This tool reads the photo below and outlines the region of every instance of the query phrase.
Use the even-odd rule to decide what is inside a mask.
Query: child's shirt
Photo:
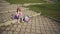
[[[17,18],[21,18],[22,16],[22,12],[18,12],[17,16],[19,17]]]

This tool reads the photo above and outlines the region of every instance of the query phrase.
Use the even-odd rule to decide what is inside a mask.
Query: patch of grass
[[[5,0],[8,2],[12,4],[18,4],[23,3],[21,4],[26,3],[41,3],[39,2],[43,3],[41,2],[45,3],[47,1],[39,0]]]
[[[44,15],[51,16],[52,17],[60,20],[60,4],[43,4],[41,5],[37,5],[27,6],[32,10],[33,10],[37,12],[41,12],[43,16]]]
[[[60,0],[56,0],[58,1],[56,3],[60,4]]]

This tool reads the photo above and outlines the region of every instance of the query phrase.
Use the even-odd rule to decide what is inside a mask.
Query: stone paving
[[[7,26],[0,26],[0,34],[60,34],[60,23],[57,22],[48,18],[40,15],[39,16],[31,17],[31,20],[29,21],[29,23],[26,23],[26,22],[20,23],[18,24],[17,22],[14,21],[12,21],[15,22],[14,24],[11,24]],[[37,14],[36,12],[30,10],[27,10],[26,8],[22,7],[22,11],[23,11],[23,16],[25,16],[28,15],[31,16],[31,15],[34,15]],[[14,4],[14,5],[9,5],[9,7],[7,7],[9,9],[9,12],[16,11],[17,5]],[[4,5],[6,7],[6,5]],[[4,8],[5,10],[6,8]],[[10,23],[10,22],[7,22]],[[1,6],[0,7],[1,8]],[[4,11],[6,11],[4,10]],[[1,0],[2,1],[2,0]],[[5,2],[5,1],[4,2]],[[1,4],[0,4],[1,5]],[[2,8],[3,9],[3,8]],[[0,11],[1,12],[1,11]],[[6,24],[7,24],[7,23]]]
[[[9,3],[4,0],[0,0],[0,12],[6,11],[7,9],[5,8],[9,6]]]
[[[28,22],[30,23],[22,23],[18,24],[17,22],[14,24],[13,24],[6,26],[1,26],[0,29],[0,34],[60,34],[60,23],[56,22],[55,21],[45,17],[41,16],[34,16],[36,17],[32,17],[30,21]]]

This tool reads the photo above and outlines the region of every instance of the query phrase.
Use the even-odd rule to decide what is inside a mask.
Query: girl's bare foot
[[[20,23],[19,20],[18,23]]]

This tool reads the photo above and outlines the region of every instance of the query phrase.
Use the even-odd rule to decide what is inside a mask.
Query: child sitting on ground
[[[17,9],[17,18],[18,16],[17,22],[20,23],[20,20],[22,16],[22,12],[20,7],[18,8]]]

